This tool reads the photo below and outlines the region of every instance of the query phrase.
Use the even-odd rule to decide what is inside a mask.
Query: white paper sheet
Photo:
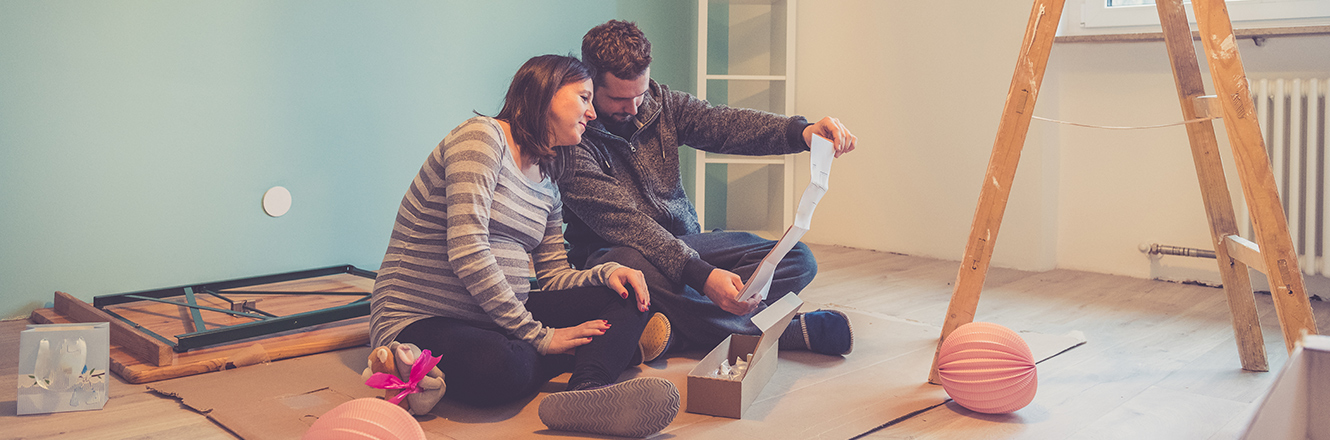
[[[801,198],[795,217],[794,224],[799,226],[806,230],[810,229],[811,216],[820,200],[829,188],[829,177],[834,156],[834,149],[830,141],[817,135],[813,135],[810,159],[810,173],[811,179]]]
[[[788,228],[776,245],[768,254],[740,292],[739,301],[746,301],[756,296],[764,300],[768,297],[771,282],[778,264],[810,228],[812,214],[821,198],[825,195],[829,186],[829,178],[831,166],[834,156],[834,149],[830,141],[815,134],[811,146],[810,166],[811,180],[800,200],[793,225]]]

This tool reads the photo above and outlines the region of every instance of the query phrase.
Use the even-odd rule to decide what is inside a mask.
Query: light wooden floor
[[[978,320],[994,322],[1016,329],[1055,334],[1082,331],[1089,343],[1039,364],[1039,393],[1031,405],[1012,415],[992,416],[973,413],[951,403],[863,435],[867,439],[1231,439],[1240,436],[1254,404],[1267,389],[1287,356],[1269,295],[1257,295],[1272,373],[1254,373],[1241,371],[1222,289],[1063,270],[1039,273],[992,268],[979,305]],[[881,313],[941,326],[957,270],[957,262],[838,247],[813,245],[821,267],[817,279],[801,296],[811,301]],[[0,438],[50,438],[54,437],[172,439],[235,438],[227,431],[173,400],[147,392],[142,385],[112,383],[111,399],[103,411],[15,417],[14,388],[0,387]],[[0,322],[0,353],[16,353],[21,321]],[[1330,330],[1330,303],[1312,301],[1322,334]],[[0,365],[0,378],[11,384],[18,368],[14,359]],[[919,381],[926,381],[927,371],[919,371]]]

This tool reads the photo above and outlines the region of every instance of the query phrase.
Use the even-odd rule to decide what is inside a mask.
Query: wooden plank
[[[1239,234],[1212,121],[1185,124],[1193,157],[1221,277],[1230,308],[1232,324],[1243,369],[1251,371],[1269,371],[1259,320],[1247,267],[1242,261],[1231,259],[1224,237]],[[1182,0],[1158,0],[1156,4],[1177,88],[1180,105],[1185,120],[1193,120],[1203,116],[1197,110],[1196,100],[1206,94],[1203,81],[1190,35],[1190,31]]]
[[[111,340],[122,347],[136,358],[151,365],[158,366],[169,365],[173,362],[174,354],[171,347],[163,342],[139,332],[126,323],[109,315],[102,311],[66,293],[57,291],[54,298],[54,307],[57,312],[68,317],[75,322],[109,322],[111,327]]]
[[[1222,118],[1222,107],[1216,95],[1206,95],[1202,96],[1195,96],[1191,98],[1193,104],[1193,108],[1195,112],[1195,118]],[[1196,74],[1199,78],[1199,68],[1197,68]],[[1205,91],[1202,88],[1201,92]]]
[[[1259,245],[1237,235],[1230,235],[1225,237],[1224,244],[1232,258],[1245,264],[1249,267],[1263,273],[1268,273],[1264,263],[1264,257],[1260,254]]]
[[[110,351],[110,369],[126,383],[140,384],[222,370],[253,363],[252,358],[272,361],[352,347],[365,346],[368,342],[368,317],[361,317],[257,338],[253,338],[177,354],[172,364],[160,366],[151,365],[140,360],[122,346],[113,342]],[[36,323],[56,323],[79,322],[61,314],[53,309],[38,309],[33,312],[30,320]]]
[[[1278,192],[1262,138],[1247,80],[1224,0],[1195,0],[1193,7],[1216,91],[1222,102],[1226,129],[1260,249],[1265,261],[1266,271],[1287,349],[1291,352],[1303,333],[1316,334],[1317,330]]]
[[[961,325],[972,322],[1010,192],[1022,148],[1026,137],[1040,87],[1064,4],[1064,0],[1035,0],[1007,96],[990,160],[982,185],[975,215],[937,348],[940,352],[942,342],[950,332]],[[930,383],[938,383],[937,368],[937,352],[929,374]]]
[[[261,336],[176,354],[169,345],[94,307],[62,292],[57,292],[54,309],[35,310],[30,319],[40,323],[85,322],[107,321],[112,324],[111,370],[129,383],[145,383],[224,369],[237,361],[243,350],[257,348],[267,359],[276,360],[368,344],[368,316]],[[193,331],[192,317],[188,307],[149,301],[136,301],[107,307],[112,311],[145,329],[168,338]],[[301,295],[268,295],[240,294],[225,290],[222,294],[234,301],[257,300],[259,309],[281,316],[311,311],[356,300],[359,296],[305,294]],[[350,274],[337,274],[326,276],[246,287],[235,290],[266,291],[367,293],[372,290],[374,280]],[[252,322],[254,319],[207,311],[201,314],[208,328]],[[230,306],[226,301],[206,294],[196,294],[198,304],[226,309]],[[163,299],[183,302],[183,296]]]

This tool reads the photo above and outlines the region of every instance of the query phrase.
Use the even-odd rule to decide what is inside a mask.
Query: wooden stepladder
[[[1206,96],[1182,0],[1156,0],[1184,118],[1190,122],[1208,116],[1223,117],[1258,243],[1240,238],[1220,159],[1213,123],[1206,119],[1186,124],[1223,285],[1231,311],[1234,330],[1243,370],[1269,371],[1254,296],[1247,269],[1254,268],[1267,276],[1287,348],[1291,351],[1304,332],[1316,335],[1316,326],[1261,133],[1224,0],[1191,0],[1216,92],[1215,96]],[[1064,3],[1060,0],[1035,0],[1001,119],[971,229],[938,345],[956,328],[973,320],[993,249]],[[928,381],[939,384],[936,353]]]

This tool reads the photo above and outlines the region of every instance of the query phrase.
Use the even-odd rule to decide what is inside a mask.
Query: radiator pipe
[[[1192,257],[1215,259],[1216,255],[1215,251],[1203,249],[1157,244],[1158,243],[1146,244],[1143,243],[1137,247],[1142,252],[1151,255],[1168,255]]]

